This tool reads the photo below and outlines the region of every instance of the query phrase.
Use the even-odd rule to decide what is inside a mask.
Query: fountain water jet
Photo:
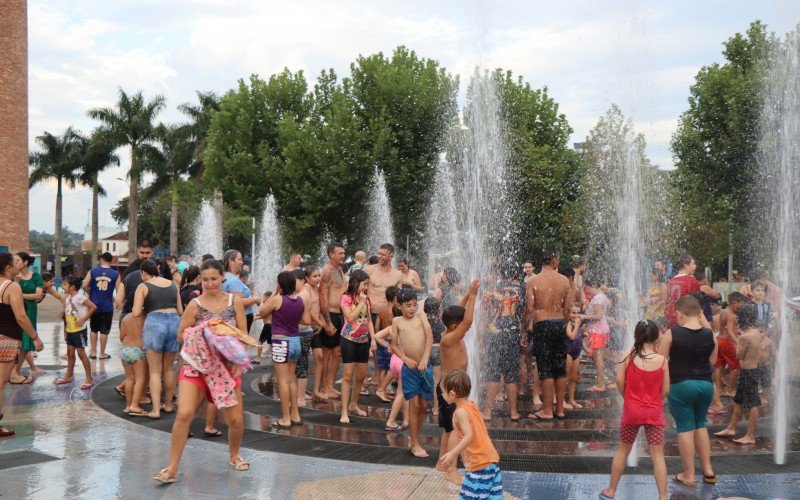
[[[270,193],[265,200],[258,235],[254,265],[255,278],[260,292],[273,290],[277,275],[282,268],[281,254],[282,244],[279,225],[277,219],[274,196]]]
[[[768,219],[771,226],[770,250],[774,281],[786,297],[791,297],[796,290],[800,273],[798,262],[800,258],[800,215],[797,208],[800,204],[800,147],[800,40],[800,31],[795,31],[773,50],[767,66],[761,122],[761,139],[759,156],[764,184],[762,191],[767,197]],[[776,342],[777,359],[775,365],[775,389],[773,415],[774,435],[774,459],[776,464],[782,465],[786,463],[788,433],[792,408],[789,396],[789,370],[791,365],[794,336],[797,332],[797,324],[790,321],[791,312],[782,298],[778,313],[777,330],[772,340]],[[762,236],[764,218],[757,221]]]
[[[386,184],[385,176],[381,170],[376,166],[374,170],[373,183],[370,197],[368,201],[367,224],[367,232],[365,240],[365,251],[368,256],[376,254],[381,244],[388,243],[394,244],[393,222]]]
[[[217,211],[211,202],[203,200],[200,212],[195,223],[192,241],[192,245],[195,256],[198,260],[202,255],[209,254],[213,255],[216,259],[221,259],[223,251],[222,236],[222,221],[218,218]]]

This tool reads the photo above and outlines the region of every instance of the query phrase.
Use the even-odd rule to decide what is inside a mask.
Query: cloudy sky
[[[547,86],[574,129],[573,142],[581,142],[598,118],[615,102],[647,138],[649,157],[663,168],[672,168],[669,140],[676,127],[678,116],[687,108],[688,89],[701,66],[721,61],[722,43],[735,33],[744,31],[752,20],[761,19],[771,30],[784,34],[800,22],[800,3],[791,0],[755,1],[568,1],[356,1],[125,0],[105,1],[29,0],[30,147],[35,148],[34,138],[46,130],[57,134],[70,125],[88,132],[97,125],[84,114],[91,107],[113,105],[118,86],[129,92],[143,90],[147,96],[165,94],[169,107],[159,118],[165,122],[184,119],[175,106],[195,99],[195,90],[224,92],[234,86],[238,79],[254,73],[266,77],[285,68],[304,71],[312,81],[323,68],[333,67],[341,76],[358,54],[387,53],[403,43],[423,57],[436,59],[451,72],[468,76],[475,66],[510,69],[536,87]],[[53,232],[55,185],[41,185],[31,190],[30,229]],[[125,172],[130,159],[122,149],[122,166],[105,172],[101,179],[109,194],[100,204],[100,225],[114,225],[108,212],[127,191]],[[64,224],[79,232],[85,228],[91,193],[86,189],[77,189],[64,194]]]

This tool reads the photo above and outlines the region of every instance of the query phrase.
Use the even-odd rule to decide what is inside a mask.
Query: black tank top
[[[682,327],[671,328],[672,336],[672,341],[669,354],[669,363],[670,383],[676,383],[688,380],[712,380],[712,369],[709,357],[715,348],[713,332],[709,329],[703,328],[694,330]]]
[[[9,304],[2,303],[6,290],[11,282],[11,280],[9,280],[0,285],[0,335],[2,335],[17,340],[22,340],[23,329],[17,322],[13,310]]]
[[[162,309],[177,308],[177,295],[178,291],[176,285],[173,283],[166,287],[162,287],[146,282],[145,282],[148,292],[144,302],[144,308],[147,313]]]

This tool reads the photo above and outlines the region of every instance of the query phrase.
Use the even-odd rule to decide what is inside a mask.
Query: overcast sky
[[[580,142],[610,105],[615,102],[647,138],[649,158],[663,168],[673,168],[668,144],[680,114],[687,108],[688,89],[701,66],[722,61],[722,43],[735,33],[745,31],[752,20],[762,19],[770,30],[783,34],[800,22],[800,4],[789,0],[761,1],[553,1],[282,1],[186,0],[45,1],[29,0],[30,147],[35,149],[34,138],[45,130],[57,134],[70,125],[87,132],[97,125],[84,114],[91,107],[114,105],[118,86],[129,92],[143,90],[148,97],[161,92],[168,100],[168,108],[159,118],[164,121],[184,120],[175,106],[195,99],[195,90],[225,92],[240,79],[254,73],[266,77],[285,68],[304,71],[311,84],[322,69],[332,67],[342,76],[358,54],[389,53],[398,45],[406,45],[421,56],[436,59],[451,72],[462,75],[462,86],[475,66],[510,69],[536,87],[547,86],[574,129],[573,142]],[[121,150],[123,166],[106,171],[100,178],[109,195],[100,202],[100,225],[114,225],[109,211],[127,192],[125,173],[130,162],[127,151]],[[30,228],[50,232],[54,230],[55,183],[31,189]],[[91,197],[88,189],[80,188],[64,194],[64,224],[81,233],[87,223]]]

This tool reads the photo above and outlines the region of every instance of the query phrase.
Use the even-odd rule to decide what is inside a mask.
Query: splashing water
[[[273,195],[269,194],[265,200],[264,207],[262,214],[256,246],[256,252],[254,269],[256,281],[261,292],[273,290],[276,282],[277,275],[282,268],[281,253],[282,244],[279,225],[277,219],[275,201]]]
[[[768,209],[770,255],[773,268],[773,279],[785,297],[792,297],[797,290],[800,273],[798,244],[800,246],[800,215],[797,208],[800,204],[800,148],[800,40],[800,32],[792,32],[780,47],[775,48],[769,60],[764,89],[764,99],[761,123],[761,139],[759,157],[765,185],[763,191],[768,194]],[[789,374],[798,325],[792,318],[796,304],[791,300],[775,306],[779,315],[773,339],[776,343],[775,388],[773,416],[774,434],[774,459],[776,464],[785,464],[788,432],[792,409],[789,394]],[[763,218],[758,221],[763,236]]]
[[[333,242],[333,237],[329,229],[326,226],[322,232],[322,238],[319,243],[316,256],[318,265],[320,269],[326,265],[328,261],[328,257],[327,248],[330,243]]]
[[[222,221],[218,219],[216,210],[211,202],[204,200],[201,205],[201,209],[194,226],[192,247],[199,263],[200,256],[207,254],[211,254],[217,259],[221,259],[223,254],[222,233]]]
[[[380,245],[387,243],[394,244],[393,223],[386,184],[385,176],[379,168],[375,167],[374,171],[373,182],[370,198],[368,202],[367,223],[368,224],[364,250],[368,256],[377,254]]]
[[[502,254],[501,250],[509,241],[512,208],[506,195],[506,183],[508,178],[507,151],[503,136],[504,125],[501,116],[501,105],[493,75],[476,73],[470,83],[462,126],[450,130],[446,145],[449,153],[440,157],[435,180],[434,197],[427,226],[429,262],[439,262],[455,268],[462,276],[460,295],[466,292],[472,279],[479,278],[485,279],[493,274]],[[480,387],[483,372],[480,337],[484,320],[481,308],[477,305],[472,329],[465,338],[469,361],[469,372],[474,388]]]

